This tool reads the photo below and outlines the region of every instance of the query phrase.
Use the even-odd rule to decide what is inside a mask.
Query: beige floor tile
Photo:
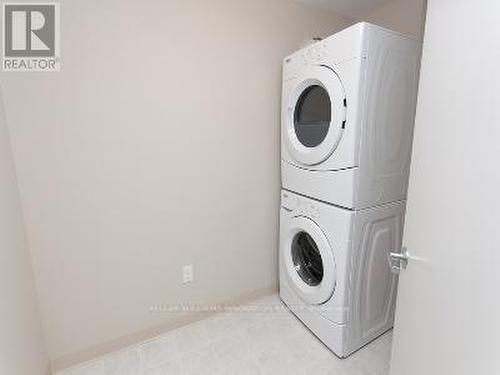
[[[387,375],[389,366],[393,333],[388,333],[363,348],[346,359],[339,359],[324,345],[289,311],[283,310],[284,306],[275,294],[247,306],[249,312],[234,312],[224,313],[176,330],[132,348],[76,368],[67,370],[57,375],[222,375],[310,375]]]

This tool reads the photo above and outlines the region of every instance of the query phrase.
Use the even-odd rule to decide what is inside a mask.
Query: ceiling
[[[386,3],[387,3],[393,0],[294,0],[297,2],[302,4],[316,7],[324,9],[328,9],[336,12],[343,15],[349,16],[354,18],[361,17],[381,6]]]

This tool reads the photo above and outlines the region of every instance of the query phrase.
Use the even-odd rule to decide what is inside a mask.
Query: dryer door
[[[300,79],[295,87],[291,92],[286,110],[283,127],[283,136],[293,158],[300,164],[307,166],[317,165],[326,160],[335,150],[340,142],[345,124],[346,113],[344,89],[339,78],[335,72],[326,66],[314,66]]]
[[[290,283],[293,288],[302,299],[309,304],[321,304],[329,300],[334,292],[336,283],[336,270],[333,252],[328,240],[322,231],[316,223],[310,219],[301,216],[293,218],[290,223],[290,228],[281,249],[281,256],[291,282]]]

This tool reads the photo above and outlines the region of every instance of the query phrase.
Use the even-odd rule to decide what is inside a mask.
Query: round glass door
[[[310,304],[321,304],[328,300],[334,292],[336,283],[336,268],[333,250],[326,236],[316,223],[307,217],[299,216],[291,219],[288,224],[289,228],[280,246],[280,256],[285,268],[291,286],[301,299]]]
[[[295,86],[291,91],[288,100],[287,116],[282,127],[284,140],[291,155],[299,164],[310,166],[322,163],[335,151],[342,137],[346,117],[346,113],[344,89],[338,76],[333,70],[323,66],[316,66],[310,68],[302,78],[297,80]]]
[[[323,278],[323,262],[317,245],[312,237],[307,233],[302,231],[296,234],[293,239],[291,248],[294,267],[301,279],[310,286],[316,286],[320,284]]]
[[[315,147],[321,144],[327,136],[331,121],[331,111],[332,111],[330,98],[327,91],[321,86],[317,85],[312,85],[305,90],[300,96],[297,102],[294,115],[294,124],[295,132],[300,143],[306,147]]]

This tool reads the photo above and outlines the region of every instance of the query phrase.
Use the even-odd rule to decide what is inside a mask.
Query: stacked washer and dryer
[[[284,60],[281,144],[282,185],[280,219],[280,297],[302,322],[339,357],[345,357],[393,327],[398,275],[391,272],[389,253],[400,252],[408,178],[418,78],[420,42],[400,34],[368,23],[358,23],[328,38],[296,52]]]

